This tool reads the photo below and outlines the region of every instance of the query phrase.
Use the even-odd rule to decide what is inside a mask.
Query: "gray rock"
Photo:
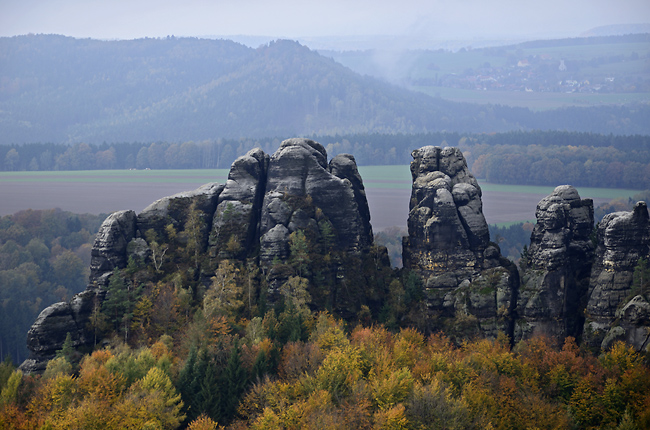
[[[469,171],[461,151],[457,148],[445,148],[426,146],[412,152],[411,170],[413,181],[408,222],[409,236],[403,239],[403,266],[423,276],[428,308],[432,315],[445,319],[444,327],[460,335],[481,335],[494,337],[500,332],[512,335],[514,299],[518,287],[519,277],[515,267],[501,257],[498,247],[490,245],[488,227],[482,212],[481,190],[477,181]],[[456,326],[462,325],[472,320],[473,333],[460,333]]]
[[[126,266],[127,262],[127,246],[136,235],[136,213],[130,210],[124,210],[109,215],[102,224],[97,234],[91,251],[90,278],[90,285],[96,283],[100,287],[104,287],[108,284],[106,274],[110,274],[115,268],[122,268]]]
[[[617,310],[625,305],[626,299],[630,296],[634,270],[640,258],[650,258],[650,219],[646,203],[639,201],[631,212],[618,212],[606,215],[598,225],[597,236],[596,258],[592,269],[586,309],[585,311],[586,319],[584,327],[584,342],[589,346],[596,349],[603,345],[604,340],[617,318]],[[625,333],[642,332],[650,328],[649,322],[634,318],[629,314],[625,324]],[[638,348],[646,344],[635,337],[634,345]],[[637,309],[636,305],[631,309]]]
[[[263,236],[278,225],[284,225],[290,231],[301,229],[313,230],[316,235],[319,220],[327,220],[333,227],[337,249],[355,254],[365,252],[373,242],[369,211],[364,188],[353,157],[346,155],[337,156],[328,165],[326,161],[326,151],[319,143],[306,139],[290,139],[283,142],[270,160],[260,223],[260,235]],[[261,250],[262,264],[270,265],[270,253]]]
[[[171,223],[177,229],[182,229],[187,217],[190,205],[195,204],[196,209],[202,213],[212,215],[214,212],[218,198],[224,188],[223,185],[216,183],[208,183],[194,190],[178,193],[174,195],[162,198],[154,202],[145,208],[137,217],[138,227],[142,237],[147,230],[152,229],[159,231],[163,231],[166,226]]]
[[[209,244],[211,255],[223,258],[246,258],[254,249],[259,240],[259,224],[262,200],[264,195],[269,158],[261,149],[255,148],[236,160],[232,166],[225,186],[219,197],[212,223]]]
[[[517,313],[519,317],[516,326],[515,340],[525,339],[535,335],[545,335],[561,339],[568,336],[579,337],[582,330],[582,299],[587,291],[593,255],[593,247],[590,237],[593,221],[593,204],[591,199],[581,199],[577,191],[572,186],[564,185],[556,188],[553,193],[541,200],[536,209],[537,222],[531,236],[531,244],[528,252],[530,263],[523,276],[517,304]]]

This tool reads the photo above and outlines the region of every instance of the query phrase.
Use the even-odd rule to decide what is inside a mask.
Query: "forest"
[[[233,311],[207,304],[190,314],[182,298],[171,287],[160,286],[165,289],[167,318],[152,312],[144,319],[140,300],[132,326],[139,340],[126,343],[119,336],[82,357],[65,344],[42,376],[24,375],[7,359],[0,366],[0,427],[13,429],[138,428],[165,429],[324,429],[641,429],[650,427],[650,372],[646,358],[621,342],[597,357],[580,349],[571,337],[561,346],[548,338],[538,337],[520,343],[512,350],[507,339],[455,341],[442,334],[425,335],[413,328],[392,329],[361,320],[350,326],[326,313],[313,314],[303,309],[292,313],[269,311],[262,317],[238,318]],[[162,304],[160,298],[153,305],[156,311]]]
[[[4,357],[9,356],[17,364],[27,358],[26,337],[27,332],[41,311],[52,303],[70,300],[73,295],[85,289],[88,280],[91,248],[96,232],[107,215],[76,214],[55,209],[42,211],[28,210],[0,218],[0,355]]]
[[[641,135],[625,136],[553,131],[536,131],[489,134],[434,133],[412,134],[361,134],[311,137],[324,145],[331,156],[343,153],[353,153],[358,165],[403,165],[411,163],[411,149],[426,145],[457,146],[462,150],[474,175],[493,183],[543,185],[571,184],[577,186],[641,189],[650,182],[650,137]],[[280,138],[254,139],[223,139],[174,143],[169,142],[60,145],[49,143],[0,146],[1,168],[7,171],[125,169],[167,169],[228,168],[236,157],[257,146],[269,153],[274,152],[281,142]]]

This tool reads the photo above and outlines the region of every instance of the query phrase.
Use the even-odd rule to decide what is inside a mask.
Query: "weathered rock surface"
[[[207,214],[211,216],[214,212],[217,204],[217,200],[224,189],[224,185],[216,183],[210,183],[202,186],[195,190],[180,193],[157,200],[143,210],[137,217],[137,224],[139,235],[145,238],[145,234],[150,228],[158,232],[163,231],[167,225],[172,224],[177,231],[183,229],[192,206],[202,215]],[[201,235],[205,237],[205,232]]]
[[[592,270],[587,304],[585,312],[584,340],[586,344],[595,349],[609,346],[614,339],[625,339],[641,351],[647,347],[650,324],[647,311],[647,300],[641,296],[631,297],[634,270],[640,258],[648,259],[650,255],[650,222],[646,202],[638,202],[632,212],[618,212],[606,215],[598,225],[596,257]]]
[[[94,338],[88,331],[89,319],[94,307],[101,304],[105,297],[109,279],[115,269],[121,269],[127,266],[129,257],[135,256],[145,261],[152,257],[149,245],[142,236],[148,229],[161,229],[170,224],[182,230],[193,204],[200,218],[211,220],[216,206],[216,200],[224,185],[208,184],[196,190],[158,200],[137,215],[131,209],[112,213],[102,224],[96,236],[91,253],[91,259],[89,284],[86,290],[76,295],[67,303],[63,302],[54,304],[43,310],[28,332],[27,343],[31,355],[21,366],[22,371],[39,373],[45,370],[47,363],[63,345],[67,332],[71,334],[73,346],[80,348],[92,346]],[[207,228],[201,241],[207,245]]]
[[[131,258],[156,266],[156,271],[164,269],[165,258],[163,251],[172,239],[179,248],[187,246],[191,235],[197,235],[201,254],[207,253],[212,261],[217,258],[256,259],[269,272],[270,298],[288,277],[285,264],[290,256],[290,235],[301,229],[312,243],[332,241],[322,246],[354,256],[367,252],[373,242],[369,211],[364,188],[353,157],[341,154],[327,163],[327,152],[319,143],[306,139],[288,139],[271,158],[260,149],[254,149],[234,162],[225,185],[211,183],[194,190],[163,198],[151,204],[138,215],[129,210],[114,213],[105,220],[97,234],[92,250],[91,273],[87,289],[73,298],[69,303],[58,303],[45,309],[33,325],[28,336],[29,359],[21,366],[27,372],[42,372],[47,363],[62,346],[69,331],[76,347],[90,346],[94,339],[87,331],[89,318],[94,306],[104,300],[110,277],[115,269],[125,268]],[[344,264],[334,262],[330,278],[345,282],[345,275],[338,272]],[[212,275],[200,269],[192,271],[195,279]],[[167,231],[169,226],[173,227],[173,235]],[[390,264],[383,258],[383,264]]]
[[[413,182],[408,223],[409,236],[403,239],[403,265],[423,276],[428,309],[432,315],[471,323],[467,329],[488,336],[496,336],[499,331],[512,335],[512,312],[519,279],[516,267],[501,256],[500,251],[496,245],[490,243],[488,227],[482,212],[481,191],[479,184],[469,171],[461,151],[456,148],[427,146],[412,152],[411,170]],[[447,326],[459,325],[452,321]]]
[[[531,243],[528,253],[528,267],[523,276],[517,302],[517,311],[518,319],[515,332],[515,340],[521,340],[537,334],[542,334],[562,339],[568,336],[579,337],[582,329],[582,299],[587,291],[593,255],[593,245],[590,238],[593,224],[593,203],[591,199],[581,199],[576,189],[571,186],[564,185],[556,188],[553,193],[541,200],[536,209],[537,222],[531,236]]]
[[[270,264],[275,250],[282,252],[283,245],[278,241],[285,233],[285,229],[275,228],[280,225],[284,226],[289,234],[299,229],[310,231],[317,237],[321,236],[322,222],[329,222],[334,229],[336,246],[339,250],[357,254],[367,250],[373,241],[369,210],[364,188],[353,157],[349,155],[336,156],[328,165],[326,151],[319,143],[306,139],[291,139],[284,141],[270,160],[266,189],[262,208],[260,233],[262,241],[274,244],[273,251],[262,249],[261,263]],[[266,237],[270,231],[272,237]]]
[[[112,213],[102,224],[96,236],[91,253],[91,263],[90,267],[91,271],[89,283],[91,285],[96,284],[100,287],[105,287],[108,283],[108,277],[115,268],[121,268],[126,266],[128,260],[127,251],[127,246],[132,239],[135,238],[137,229],[136,224],[136,213],[130,210],[126,210]]]
[[[255,250],[259,239],[259,222],[262,200],[264,193],[269,160],[269,156],[260,149],[253,149],[233,163],[225,186],[219,198],[212,222],[210,237],[210,252],[212,256],[244,258],[249,253]]]
[[[284,141],[269,161],[268,173],[260,220],[260,264],[271,269],[269,298],[272,302],[279,286],[287,280],[287,272],[272,268],[279,262],[286,262],[290,254],[291,234],[299,230],[304,232],[308,241],[313,244],[329,241],[333,250],[358,256],[367,251],[373,242],[368,205],[363,184],[352,155],[339,155],[327,163],[327,155],[323,146],[309,139],[291,139]]]

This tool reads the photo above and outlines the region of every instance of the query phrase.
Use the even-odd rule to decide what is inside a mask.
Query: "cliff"
[[[322,309],[327,307],[342,316],[356,315],[361,305],[368,304],[359,270],[374,244],[364,187],[352,155],[340,155],[329,161],[323,145],[307,139],[288,139],[271,157],[257,148],[233,162],[226,184],[207,184],[195,190],[160,199],[147,207],[139,214],[129,210],[114,213],[107,218],[97,234],[92,250],[91,272],[88,288],[67,303],[56,303],[42,312],[28,333],[29,358],[20,366],[26,372],[41,372],[63,343],[68,332],[76,349],[92,348],[95,340],[89,324],[93,309],[105,300],[109,283],[116,269],[124,269],[130,264],[141,264],[143,276],[152,281],[182,266],[185,277],[205,289],[223,259],[259,266],[264,272],[264,300],[271,304],[280,299],[280,289],[292,276],[304,279],[313,298],[310,305]],[[306,252],[326,258],[312,265],[319,273],[297,270],[292,248],[300,239]],[[378,249],[374,260],[383,267],[390,267],[385,250]],[[316,275],[326,291],[317,289],[312,280]]]
[[[53,304],[40,314],[28,334],[29,359],[20,366],[24,372],[42,372],[70,333],[74,347],[81,351],[92,349],[98,340],[90,320],[110,295],[112,279],[119,279],[134,291],[139,284],[153,285],[173,279],[186,297],[199,305],[225,266],[246,272],[249,316],[275,306],[300,312],[327,310],[350,321],[393,321],[396,327],[415,324],[427,331],[442,330],[458,340],[473,336],[496,337],[503,332],[514,342],[542,334],[562,339],[572,335],[594,349],[607,348],[616,340],[625,340],[639,350],[648,350],[650,339],[650,268],[650,220],[646,204],[640,201],[632,211],[606,215],[593,236],[593,202],[581,198],[573,186],[560,186],[538,203],[531,243],[519,269],[501,255],[498,245],[491,242],[482,208],[482,191],[458,148],[426,146],[412,152],[412,188],[407,237],[403,238],[404,272],[392,272],[385,248],[375,246],[363,182],[352,155],[339,155],[328,161],[323,145],[308,139],[288,139],[270,156],[256,148],[233,162],[226,184],[213,183],[156,201],[138,214],[129,210],[115,212],[106,219],[94,240],[88,288],[68,302]]]

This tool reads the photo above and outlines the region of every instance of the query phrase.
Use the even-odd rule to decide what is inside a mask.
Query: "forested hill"
[[[43,142],[65,143],[80,142],[93,143],[135,141],[181,141],[226,138],[348,133],[408,133],[432,131],[495,132],[512,130],[551,129],[622,134],[650,134],[650,106],[582,108],[536,113],[525,109],[451,103],[408,91],[353,72],[341,65],[295,42],[279,41],[253,49],[231,41],[185,38],[145,39],[126,41],[102,41],[51,35],[29,35],[0,39],[0,144]]]

